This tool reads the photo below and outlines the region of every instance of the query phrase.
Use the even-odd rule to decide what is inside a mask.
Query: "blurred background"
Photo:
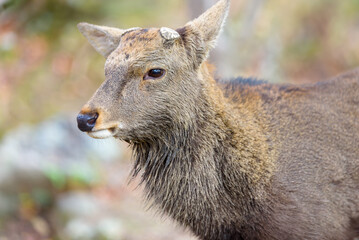
[[[123,28],[139,27],[180,27],[216,2],[215,0],[50,0],[0,0],[0,240],[83,239],[195,239],[191,234],[148,208],[141,198],[141,187],[137,187],[137,179],[128,184],[131,167],[131,154],[126,144],[115,140],[94,140],[76,130],[76,114],[104,79],[103,67],[105,59],[94,51],[77,29],[76,24],[81,21]],[[217,47],[211,55],[211,62],[217,66],[217,76],[228,79],[235,76],[252,76],[274,82],[308,83],[323,80],[359,66],[359,0],[315,0],[290,1],[282,0],[232,0],[231,12]]]

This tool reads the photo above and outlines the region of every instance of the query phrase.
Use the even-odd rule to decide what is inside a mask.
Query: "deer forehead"
[[[111,54],[107,59],[105,67],[114,67],[120,64],[133,65],[139,66],[140,65],[144,66],[159,63],[168,63],[171,56],[174,56],[173,51],[174,51],[173,46],[169,48],[165,43],[169,41],[163,37],[162,29],[152,28],[148,29],[138,29],[127,32],[121,37],[120,43],[117,49],[111,53]]]
[[[144,53],[150,50],[152,51],[156,49],[161,49],[163,45],[163,40],[159,32],[159,29],[138,29],[140,30],[135,30],[124,34],[121,39],[119,46],[116,50],[117,53],[124,55],[128,59],[131,55],[139,53]]]

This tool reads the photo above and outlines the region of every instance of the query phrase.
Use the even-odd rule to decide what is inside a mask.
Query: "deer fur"
[[[229,82],[215,81],[206,60],[210,51],[214,46],[228,12],[229,0],[222,0],[198,18],[176,30],[151,28],[124,30],[80,23],[79,29],[100,54],[106,57],[105,72],[106,80],[82,109],[81,114],[98,113],[95,127],[87,133],[94,138],[114,137],[128,142],[134,151],[134,163],[133,176],[140,175],[148,201],[202,239],[214,240],[223,239],[352,239],[359,235],[359,70],[355,70],[325,82],[303,85],[274,84],[248,79],[239,78]],[[144,75],[152,68],[161,68],[167,70],[163,78],[144,80]]]

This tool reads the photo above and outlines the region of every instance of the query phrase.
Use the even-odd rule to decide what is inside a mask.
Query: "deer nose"
[[[88,132],[92,130],[96,123],[96,121],[98,117],[98,113],[90,114],[85,114],[80,113],[77,117],[78,128],[82,131],[84,132]]]

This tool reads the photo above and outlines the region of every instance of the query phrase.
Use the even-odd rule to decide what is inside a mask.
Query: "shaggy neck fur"
[[[140,173],[144,184],[148,199],[182,224],[189,227],[197,234],[206,239],[222,238],[228,234],[228,238],[238,237],[240,233],[231,229],[246,228],[243,224],[252,225],[247,219],[253,219],[258,211],[263,211],[261,204],[266,197],[264,193],[272,171],[272,162],[269,149],[262,146],[267,146],[266,139],[256,116],[246,109],[232,105],[229,99],[223,97],[222,92],[204,68],[202,76],[206,78],[204,89],[197,102],[196,118],[189,126],[176,125],[164,134],[160,133],[150,139],[132,144],[135,156],[134,176]],[[249,122],[258,124],[248,125]],[[238,218],[244,220],[238,222]]]

